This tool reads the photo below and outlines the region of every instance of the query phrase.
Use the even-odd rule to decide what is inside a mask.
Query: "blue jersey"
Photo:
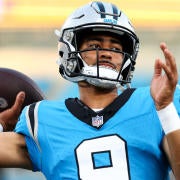
[[[169,179],[168,175],[169,165],[162,149],[162,140],[164,136],[163,130],[159,121],[153,101],[151,97],[149,88],[137,88],[128,99],[124,100],[125,95],[123,93],[111,104],[103,110],[99,112],[95,112],[88,107],[76,98],[63,101],[51,101],[45,100],[29,106],[24,109],[17,125],[15,131],[24,135],[31,160],[33,164],[34,171],[42,171],[48,180],[76,180],[80,179],[85,180],[107,180],[111,179],[116,180],[122,179],[125,180],[164,180]],[[178,90],[175,95],[175,104],[180,115],[180,91]],[[123,101],[122,105],[118,105]]]

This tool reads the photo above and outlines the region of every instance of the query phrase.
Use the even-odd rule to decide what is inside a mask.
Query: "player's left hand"
[[[157,110],[163,109],[164,108],[173,101],[174,92],[178,81],[178,73],[176,64],[174,56],[172,54],[165,43],[161,43],[160,46],[165,58],[165,62],[159,59],[156,59],[154,68],[154,72],[151,84],[151,94],[154,100],[156,107]]]
[[[20,115],[23,103],[25,99],[25,93],[22,91],[20,91],[17,95],[13,106],[10,108],[0,113],[0,123],[1,123],[3,127],[3,131],[12,131],[14,128],[18,120],[19,115]]]

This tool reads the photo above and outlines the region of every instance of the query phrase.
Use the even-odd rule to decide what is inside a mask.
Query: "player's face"
[[[122,53],[123,48],[120,41],[115,38],[114,36],[106,35],[101,35],[97,34],[99,35],[89,35],[89,36],[84,38],[80,46],[80,50],[87,50],[94,49],[94,50],[82,52],[81,55],[84,61],[90,66],[98,65],[97,64],[97,58],[99,62],[99,66],[107,66],[111,68],[115,69],[119,71],[121,67],[123,59],[123,54],[117,51],[121,51]],[[95,50],[95,48],[97,49],[101,49],[99,50]]]

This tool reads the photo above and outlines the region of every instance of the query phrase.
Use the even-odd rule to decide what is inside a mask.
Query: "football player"
[[[175,59],[165,43],[161,43],[160,46],[165,58],[164,62],[159,59],[155,60],[154,71],[150,88],[139,88],[135,89],[130,87],[132,77],[139,47],[139,40],[127,16],[113,4],[102,2],[91,2],[75,11],[67,20],[60,30],[55,32],[59,37],[59,71],[62,76],[69,81],[77,83],[79,88],[79,98],[69,98],[64,101],[53,101],[45,100],[32,104],[24,109],[17,124],[14,132],[4,133],[0,133],[0,167],[17,167],[30,169],[34,171],[41,171],[48,180],[71,179],[95,180],[124,179],[122,180],[137,179],[156,180],[169,178],[169,171],[172,167],[176,179],[180,179],[180,124],[179,117],[180,105],[178,99],[180,95],[179,91],[175,91],[178,78],[178,74]],[[118,88],[123,92],[118,95]]]

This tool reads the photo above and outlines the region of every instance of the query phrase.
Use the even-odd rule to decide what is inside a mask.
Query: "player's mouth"
[[[102,67],[106,67],[112,69],[116,69],[116,66],[112,63],[106,60],[102,60],[104,61],[99,61],[99,66]]]

